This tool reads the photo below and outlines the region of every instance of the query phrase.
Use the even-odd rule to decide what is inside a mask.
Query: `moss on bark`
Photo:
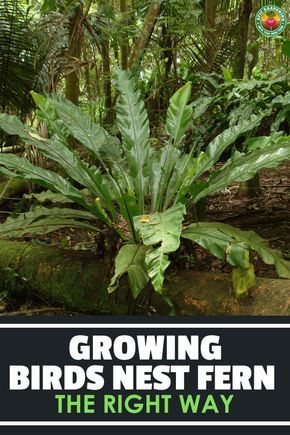
[[[221,316],[288,316],[290,313],[290,280],[261,278],[257,278],[255,287],[246,296],[237,299],[233,290],[230,276],[224,274],[185,271],[176,275],[169,280],[168,291],[171,295],[177,311],[180,315]]]
[[[2,289],[11,286],[11,276],[13,281],[12,285],[15,285],[15,277],[18,277],[17,286],[26,285],[38,293],[43,297],[48,299],[82,311],[90,311],[111,312],[114,308],[114,299],[108,295],[106,288],[108,283],[107,268],[105,263],[96,257],[83,253],[38,245],[18,242],[4,241],[0,241],[0,284]]]
[[[4,290],[8,286],[20,289],[28,287],[32,289],[42,297],[57,303],[62,303],[67,307],[86,312],[114,314],[125,314],[139,312],[134,307],[135,301],[131,299],[127,283],[123,282],[120,290],[112,295],[108,295],[107,288],[110,278],[111,272],[105,262],[96,256],[88,252],[78,252],[41,245],[1,240],[0,245],[0,289]],[[232,289],[231,278],[224,274],[204,273],[188,271],[179,271],[176,275],[167,277],[166,290],[173,302],[178,315],[199,315],[203,316],[222,315],[247,315],[251,316],[276,315],[290,315],[290,280],[258,278],[255,288],[246,296],[240,299],[236,298]],[[159,314],[168,314],[169,308],[158,294],[154,293],[146,302],[153,306]]]

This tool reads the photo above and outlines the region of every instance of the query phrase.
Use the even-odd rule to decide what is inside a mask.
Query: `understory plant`
[[[202,199],[224,189],[231,183],[251,179],[261,168],[274,168],[290,157],[290,140],[285,137],[249,152],[236,154],[216,171],[215,166],[226,149],[234,144],[240,136],[245,135],[257,127],[267,115],[266,110],[239,124],[226,129],[207,145],[197,157],[195,147],[185,154],[183,143],[185,135],[192,122],[193,110],[189,102],[192,84],[188,83],[175,93],[171,99],[165,124],[166,143],[159,146],[151,143],[148,118],[144,103],[134,82],[125,71],[118,71],[115,76],[115,86],[119,94],[117,105],[117,121],[120,139],[111,136],[101,127],[74,105],[58,96],[52,95],[45,97],[33,93],[38,109],[38,118],[47,125],[51,138],[44,138],[23,124],[16,117],[5,114],[0,114],[0,127],[8,133],[19,136],[27,147],[34,147],[47,158],[52,160],[62,168],[62,172],[37,167],[24,157],[11,154],[0,154],[0,172],[6,176],[28,180],[49,190],[46,194],[54,203],[62,203],[60,207],[37,206],[15,218],[8,218],[0,227],[0,237],[20,237],[26,235],[48,233],[66,227],[79,227],[95,232],[103,231],[105,237],[112,237],[112,231],[121,241],[121,247],[116,257],[114,273],[108,291],[115,291],[122,276],[127,275],[134,299],[151,282],[156,292],[164,294],[164,274],[170,263],[170,255],[179,249],[181,238],[197,243],[218,258],[226,261],[233,266],[233,281],[237,294],[241,294],[253,285],[255,276],[251,258],[251,251],[257,252],[264,262],[275,266],[279,277],[290,278],[290,267],[279,252],[273,249],[255,233],[238,229],[222,223],[190,221],[187,214]],[[85,162],[80,156],[80,144],[90,153],[88,161],[95,161],[96,165]],[[73,137],[78,146],[73,148]]]
[[[242,122],[250,119],[252,115],[268,110],[267,116],[264,117],[263,122],[252,131],[247,134],[247,138],[256,136],[269,135],[274,132],[278,132],[284,129],[290,131],[290,78],[289,71],[285,68],[281,68],[270,71],[263,75],[257,75],[253,78],[240,80],[233,78],[230,71],[224,68],[224,82],[220,83],[213,81],[210,89],[204,87],[199,96],[192,104],[194,109],[193,116],[194,120],[192,129],[193,141],[198,148],[203,145],[205,141],[210,140],[222,131],[230,126],[238,125]]]

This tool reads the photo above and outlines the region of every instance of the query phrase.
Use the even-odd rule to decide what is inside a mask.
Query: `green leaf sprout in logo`
[[[275,5],[267,5],[260,9],[256,16],[256,26],[258,30],[263,36],[270,37],[274,37],[282,33],[285,29],[287,25],[287,17],[285,11],[279,7]]]

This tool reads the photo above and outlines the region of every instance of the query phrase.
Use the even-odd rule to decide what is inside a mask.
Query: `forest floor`
[[[261,191],[253,196],[248,196],[239,192],[239,186],[235,183],[219,194],[212,197],[207,201],[206,212],[206,219],[212,221],[220,221],[248,231],[254,231],[269,242],[270,246],[281,251],[286,259],[290,259],[290,162],[274,170],[264,170],[260,172]],[[197,271],[219,273],[217,272],[231,273],[231,267],[224,262],[219,260],[197,245],[191,245],[190,254],[182,248],[180,257],[176,257],[176,262],[170,271],[174,273],[183,269],[188,268]],[[65,315],[74,314],[60,307],[54,308],[32,297],[28,299],[9,298],[0,303],[0,315]],[[96,241],[90,233],[71,230],[64,230],[37,240],[40,243],[78,250],[88,250],[97,253],[98,249]],[[261,277],[278,278],[273,266],[266,265],[255,255],[253,261],[255,268],[256,275]]]
[[[290,161],[276,169],[264,170],[260,172],[260,182],[261,188],[259,192],[249,196],[240,192],[238,184],[233,184],[224,191],[209,198],[206,205],[206,220],[222,222],[249,231],[253,231],[268,241],[270,246],[281,251],[286,259],[290,259]],[[188,268],[198,271],[231,273],[231,266],[211,255],[207,251],[195,244],[189,242],[191,246],[188,252],[186,247],[181,249],[181,255],[172,259],[176,264],[177,269]],[[58,233],[46,236],[41,242],[78,250],[90,250],[98,254],[98,246],[95,239],[85,231],[64,230]],[[257,276],[273,278],[278,277],[273,266],[265,265],[258,256],[254,256],[253,261]]]
[[[290,260],[290,162],[276,169],[264,170],[260,172],[260,178],[261,188],[260,192],[253,196],[248,196],[239,192],[239,186],[234,184],[223,192],[210,198],[207,204],[207,210],[206,215],[208,220],[215,221],[219,221],[249,231],[254,231],[263,238],[267,240],[272,248],[281,250],[285,258]],[[230,272],[230,266],[212,256],[201,248],[195,247],[196,260],[193,269],[200,271],[225,272]],[[254,260],[256,275],[260,276],[273,278],[277,277],[274,267],[265,264],[256,256]]]

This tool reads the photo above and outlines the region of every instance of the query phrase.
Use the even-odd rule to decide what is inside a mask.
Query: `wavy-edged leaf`
[[[232,274],[232,280],[233,284],[236,294],[238,297],[242,295],[255,285],[255,272],[253,264],[250,264],[248,268],[244,269],[236,268],[233,269]]]
[[[47,234],[63,228],[74,228],[72,227],[83,228],[95,232],[99,232],[100,230],[94,226],[95,216],[88,212],[70,209],[60,208],[49,208],[40,206],[28,212],[23,213],[16,217],[9,217],[4,223],[0,224],[0,237],[5,238],[15,238],[27,235],[32,235],[30,236]],[[85,222],[87,221],[92,223]]]
[[[66,171],[69,176],[88,189],[90,195],[101,199],[103,204],[103,208],[109,210],[110,214],[115,222],[118,221],[117,211],[115,205],[116,200],[119,206],[124,212],[124,216],[128,223],[129,227],[134,236],[132,217],[130,214],[131,205],[126,203],[126,196],[114,178],[105,175],[98,169],[94,167],[90,167],[79,159],[76,153],[73,152],[56,137],[50,140],[47,140],[41,137],[36,133],[29,131],[16,117],[12,117],[5,114],[0,114],[0,126],[11,134],[19,134],[27,144],[32,144],[38,148],[45,155],[60,164]],[[99,213],[98,207],[94,207],[94,211],[100,219],[114,229],[117,227],[112,224],[110,217],[105,213]],[[49,185],[43,185],[50,190],[57,190]],[[22,168],[16,167],[17,170],[20,174],[20,168],[23,174]],[[140,213],[139,209],[135,215]],[[27,180],[30,177],[26,174]],[[34,172],[31,169],[30,173]]]
[[[258,126],[259,126],[264,117],[268,116],[271,112],[267,111],[257,115],[253,115],[250,121],[246,121],[236,126],[231,127],[227,129],[219,135],[207,146],[204,157],[201,161],[200,165],[197,169],[195,179],[212,168],[214,164],[218,161],[223,152],[241,136],[241,135],[251,131]]]
[[[278,143],[281,141],[285,141],[289,140],[289,137],[283,136],[284,132],[280,131],[282,132],[276,132],[271,134],[271,136],[264,136],[254,137],[247,140],[244,145],[244,149],[248,152],[250,151],[254,151],[258,149],[263,149],[267,147]]]
[[[59,194],[60,193],[55,193],[49,190],[38,193],[24,194],[23,197],[27,199],[35,199],[40,203],[44,203],[49,202],[57,204],[64,204],[73,203],[73,201],[72,201],[63,195]]]
[[[100,162],[106,174],[106,178],[102,175],[98,178],[99,170],[95,180],[103,189],[99,189],[103,197],[110,206],[112,214],[114,214],[111,202],[106,186],[108,183],[108,178],[115,196],[119,197],[122,190],[114,177],[111,176],[111,172],[120,176],[120,181],[126,190],[129,186],[126,174],[123,169],[122,160],[122,150],[120,142],[118,138],[110,136],[105,129],[93,122],[92,118],[83,112],[83,111],[68,100],[60,96],[52,94],[47,96],[46,98],[36,93],[32,92],[33,97],[40,109],[44,120],[54,126],[58,123],[62,122],[65,127],[54,130],[56,134],[61,140],[63,129],[67,130],[68,136],[72,136],[89,150]],[[96,172],[96,170],[90,169],[89,172]]]
[[[150,154],[151,166],[150,182],[151,204],[151,208],[153,212],[157,211],[159,209],[159,205],[162,198],[160,197],[161,191],[165,191],[168,186],[169,185],[165,185],[166,179],[165,173],[172,173],[177,162],[180,156],[180,150],[176,149],[171,150],[172,154],[170,161],[167,158],[170,146],[168,145],[158,150],[152,150]]]
[[[145,196],[148,190],[149,176],[149,158],[150,142],[149,144],[150,133],[148,117],[144,103],[141,99],[140,93],[136,88],[133,82],[129,77],[127,72],[119,70],[115,75],[114,82],[115,86],[120,94],[118,98],[116,109],[118,126],[122,136],[122,145],[128,164],[129,171],[139,206],[139,212],[141,215],[144,211]]]
[[[59,96],[49,95],[45,102],[40,98],[39,105],[46,118],[53,122],[50,117],[56,116],[56,119],[61,119],[69,133],[95,155],[102,165],[105,175],[95,168],[88,168],[88,172],[98,186],[98,194],[101,198],[115,220],[117,220],[117,218],[111,196],[111,192],[119,206],[130,228],[132,229],[130,211],[132,203],[132,195],[129,194],[131,202],[127,203],[127,190],[130,190],[130,184],[127,174],[123,167],[122,160],[121,145],[118,139],[110,136],[107,131],[93,122],[91,118],[70,102]],[[38,94],[34,94],[38,101]],[[137,209],[136,215],[141,212]],[[135,205],[132,209],[136,209]]]
[[[161,150],[159,157],[160,161],[159,168],[155,169],[158,155],[158,151],[156,154],[152,169],[153,181],[153,186],[159,186],[153,193],[152,204],[154,205],[153,210],[156,211],[163,211],[167,209],[176,191],[175,186],[173,189],[173,183],[176,187],[173,178],[176,180],[180,177],[176,177],[176,170],[174,176],[172,173],[180,155],[179,147],[192,119],[193,109],[188,103],[191,93],[191,83],[189,82],[185,85],[174,94],[170,101],[170,105],[168,110],[165,129],[170,138],[167,145]],[[180,166],[177,170],[181,170]]]
[[[188,155],[184,156],[180,159],[182,163],[176,165],[172,174],[172,177],[168,185],[166,194],[165,207],[169,202],[175,195],[174,203],[180,202],[182,203],[186,203],[186,198],[190,190],[192,184],[192,180],[200,163],[204,156],[203,152],[196,158],[192,158],[192,152]]]
[[[236,241],[236,239],[227,231],[222,231],[218,224],[212,223],[199,223],[190,225],[182,234],[182,237],[194,241],[216,257],[222,260],[228,261],[232,265],[244,269],[248,267],[249,263],[248,246],[241,240]]]
[[[145,287],[149,281],[149,278],[145,262],[145,258],[147,249],[144,245],[126,244],[120,250],[115,260],[115,273],[108,288],[108,292],[111,293],[115,291],[118,287],[121,276],[127,274],[133,297],[137,298],[140,293]]]
[[[232,163],[228,164],[214,175],[209,181],[208,185],[195,195],[194,202],[198,202],[202,198],[222,190],[232,182],[240,182],[249,180],[260,170],[264,168],[271,168],[276,167],[286,160],[290,160],[290,142],[286,143],[282,142],[281,143],[273,146],[268,146],[263,149],[259,149],[234,160]]]
[[[94,167],[90,167],[79,158],[76,153],[72,151],[60,140],[56,137],[49,139],[45,139],[41,137],[36,133],[32,132],[15,117],[2,113],[0,116],[0,127],[8,133],[11,134],[16,134],[23,139],[26,144],[35,146],[47,157],[53,160],[63,167],[69,176],[88,189],[92,195],[99,196],[103,199],[111,214],[116,219],[116,215],[109,188],[109,182],[99,169]]]
[[[148,215],[136,217],[134,218],[135,228],[139,231],[144,244],[151,247],[146,254],[146,262],[150,278],[151,278],[154,289],[161,294],[164,280],[164,273],[170,263],[168,258],[168,254],[176,251],[179,247],[183,219],[186,212],[184,204],[178,204],[164,212]]]
[[[17,135],[20,137],[25,134],[25,137],[28,131],[27,130],[23,124],[16,116],[12,116],[5,113],[1,113],[0,116],[0,127],[7,133],[11,135]]]
[[[61,119],[72,136],[96,155],[98,155],[101,148],[109,138],[107,131],[92,121],[92,118],[83,112],[83,111],[68,100],[58,95],[48,95],[47,98],[40,96],[33,92],[32,95],[35,101],[41,110],[46,113],[53,109],[57,117]]]
[[[192,85],[189,81],[173,95],[170,100],[170,104],[168,109],[165,128],[166,132],[172,139],[175,147],[179,146],[192,120],[193,110],[191,105],[187,105],[191,94]]]
[[[274,265],[278,274],[281,278],[286,278],[290,279],[290,262],[285,261],[280,252],[269,247],[268,243],[255,233],[250,231],[243,231],[226,224],[211,222],[204,222],[190,225],[182,234],[182,237],[194,241],[207,250],[216,257],[227,261],[234,266],[244,269],[249,267],[249,260],[246,251],[251,250],[256,252],[267,265]]]
[[[164,209],[167,209],[170,205],[173,198],[177,195],[177,202],[183,202],[179,199],[182,199],[184,195],[186,195],[188,189],[187,186],[191,184],[192,179],[195,173],[198,161],[199,160],[185,154],[181,154],[175,164],[170,177],[167,187],[164,200]]]
[[[9,174],[10,177],[15,178],[21,178],[32,182],[53,191],[61,194],[84,207],[92,210],[90,203],[88,203],[77,189],[64,178],[54,172],[33,165],[30,161],[25,158],[10,154],[0,154],[0,173]]]

